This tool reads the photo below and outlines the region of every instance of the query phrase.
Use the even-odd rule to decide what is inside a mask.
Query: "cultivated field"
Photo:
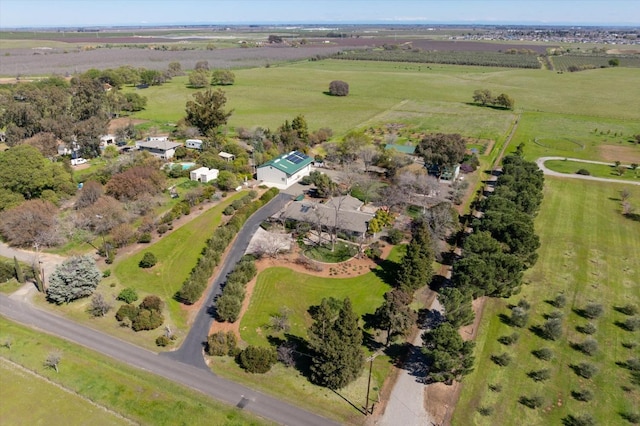
[[[477,342],[477,364],[474,373],[464,380],[462,396],[454,414],[454,424],[459,425],[523,424],[532,425],[560,424],[569,415],[591,414],[601,425],[625,424],[620,413],[637,412],[640,405],[640,390],[630,382],[630,371],[619,365],[640,354],[638,347],[628,348],[623,345],[639,341],[638,332],[627,331],[618,324],[628,317],[615,309],[630,303],[640,305],[640,258],[636,255],[640,250],[640,222],[621,216],[619,193],[624,187],[630,190],[637,206],[640,195],[640,189],[631,186],[550,178],[546,178],[545,197],[540,214],[536,220],[536,229],[541,238],[540,258],[535,266],[527,272],[522,293],[507,300],[495,299],[487,303]],[[555,341],[543,339],[531,331],[531,327],[541,325],[548,314],[557,309],[563,313],[563,336]],[[510,316],[509,305],[518,303],[523,298],[531,304],[528,328],[519,329],[508,325],[503,318]],[[589,336],[578,329],[591,321],[598,330],[590,336],[598,342],[598,349],[591,357],[573,348],[572,344],[584,342]],[[571,367],[582,362],[590,362],[598,368],[597,374],[590,380],[578,376]],[[579,312],[589,303],[601,304],[604,310],[602,316],[593,320],[585,319]],[[506,367],[497,366],[490,357],[504,352],[511,354],[514,360]],[[532,370],[550,369],[549,380],[537,382],[527,376]],[[541,396],[543,401],[541,407],[533,409],[518,401],[523,397]],[[498,342],[500,336],[509,335],[515,331],[521,336],[515,345],[507,346]],[[592,402],[580,402],[571,393],[588,388],[593,394]],[[539,359],[531,353],[544,347],[551,349],[554,355],[550,362]],[[567,302],[563,308],[556,308],[549,303],[559,294],[565,295]],[[491,415],[481,415],[482,408],[489,408]]]

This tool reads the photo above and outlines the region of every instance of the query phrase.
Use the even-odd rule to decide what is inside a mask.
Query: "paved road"
[[[640,185],[640,181],[635,181],[615,179],[603,178],[591,176],[575,174],[562,173],[551,170],[545,167],[544,162],[551,160],[564,160],[576,162],[609,165],[609,166],[614,165],[611,163],[578,159],[562,157],[541,157],[536,160],[538,167],[542,170],[545,175],[560,177],[565,178],[570,178],[587,180],[605,182],[610,182],[636,185]]]
[[[329,420],[243,386],[203,371],[199,368],[181,363],[81,325],[56,315],[37,309],[26,303],[0,295],[0,313],[10,319],[44,332],[59,336],[133,366],[156,374],[199,391],[225,403],[241,407],[258,415],[282,424],[293,425],[314,425],[323,426],[337,424]]]
[[[280,193],[265,206],[252,215],[238,234],[223,264],[214,280],[214,285],[210,287],[205,297],[206,303],[203,303],[201,309],[197,314],[188,334],[180,348],[176,351],[163,353],[163,355],[198,368],[209,370],[204,361],[203,351],[214,315],[215,310],[213,298],[221,292],[221,284],[225,282],[226,277],[243,255],[253,235],[258,228],[261,222],[281,209],[292,199],[291,195]]]

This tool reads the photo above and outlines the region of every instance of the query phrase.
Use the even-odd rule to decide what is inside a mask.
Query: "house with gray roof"
[[[139,150],[148,151],[153,155],[161,159],[166,160],[173,158],[176,148],[183,145],[180,143],[172,142],[167,139],[169,138],[160,139],[162,138],[147,138],[147,141],[142,141],[136,142],[136,146],[137,146]]]
[[[312,158],[298,151],[291,151],[267,162],[257,167],[257,180],[262,184],[281,189],[285,189],[302,179],[304,177],[309,175],[311,171]]]

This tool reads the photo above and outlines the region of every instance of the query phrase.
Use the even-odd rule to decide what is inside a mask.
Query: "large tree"
[[[17,206],[6,210],[0,216],[0,231],[4,237],[11,245],[30,248],[34,245],[43,246],[51,246],[60,242],[60,238],[57,227],[57,207],[48,201],[42,200],[29,200]]]
[[[202,134],[206,135],[214,131],[220,126],[226,124],[228,119],[232,115],[232,110],[228,111],[223,110],[227,101],[225,93],[221,90],[213,90],[209,89],[205,91],[193,94],[193,100],[186,102],[186,121],[191,125],[196,127]]]
[[[438,133],[426,135],[418,145],[416,151],[418,155],[422,156],[426,164],[442,167],[450,167],[460,163],[463,159],[466,151],[466,143],[460,134],[449,134]]]
[[[470,289],[466,288],[459,289],[454,287],[446,287],[441,290],[438,298],[445,310],[445,317],[448,322],[456,328],[473,323],[475,316],[472,306],[473,297]]]
[[[334,389],[342,388],[356,379],[363,369],[364,361],[364,354],[362,348],[362,332],[358,324],[358,317],[353,311],[351,301],[347,298],[340,302],[333,299],[323,299],[320,305],[312,309],[314,322],[309,331],[309,346],[313,353],[311,363],[311,379],[316,383]]]
[[[430,234],[427,224],[421,220],[413,224],[412,235],[412,239],[407,248],[406,253],[402,260],[397,276],[397,287],[410,294],[419,288],[430,283],[433,275],[432,263],[434,260],[434,256]]]
[[[399,289],[395,289],[383,295],[385,300],[382,305],[377,308],[374,315],[376,320],[376,328],[386,331],[386,345],[388,345],[393,337],[397,335],[403,335],[408,332],[415,323],[417,319],[417,315],[413,309],[409,306],[412,300],[411,296]]]
[[[96,264],[95,260],[90,256],[86,255],[84,256],[72,257],[56,267],[55,271],[49,277],[49,284],[47,290],[47,298],[52,302],[58,304],[67,303],[74,300],[91,295],[97,286],[100,280],[102,275]]]
[[[472,371],[474,359],[473,355],[474,341],[463,341],[456,327],[446,321],[437,327],[424,333],[423,338],[424,343],[423,352],[426,356],[429,362],[429,368],[428,377],[433,380],[439,382],[444,382],[451,384],[453,380],[460,380],[463,376],[468,374]]]

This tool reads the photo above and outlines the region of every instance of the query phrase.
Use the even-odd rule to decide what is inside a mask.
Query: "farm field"
[[[42,377],[26,371],[21,371],[3,359],[0,359],[0,377],[3,384],[0,388],[0,417],[4,425],[17,424],[29,424],[33,425],[42,423],[57,424],[77,425],[84,424],[91,424],[97,426],[132,424],[130,422],[92,404],[88,401],[77,395],[57,387]]]
[[[307,339],[306,331],[312,322],[308,310],[310,306],[319,304],[323,298],[331,296],[341,300],[349,297],[358,316],[373,312],[382,303],[383,294],[391,288],[375,271],[353,278],[326,278],[304,275],[282,267],[268,268],[259,274],[249,307],[240,323],[241,338],[249,345],[270,346],[272,338],[283,339],[287,337]],[[343,423],[362,424],[363,415],[343,399],[344,398],[358,407],[363,406],[366,398],[367,379],[366,368],[358,379],[337,393],[325,388],[314,385],[298,370],[278,364],[268,373],[258,376],[244,372],[230,357],[213,357],[211,364],[215,373],[263,390],[311,410],[336,419]],[[382,354],[374,361],[371,388],[371,399],[375,400],[380,387],[391,370],[392,360],[389,356]],[[270,316],[279,312],[283,306],[291,310],[289,318],[291,328],[286,334],[269,331]],[[404,245],[393,248],[388,260],[397,263],[404,255]],[[300,364],[307,364],[303,356]]]
[[[454,415],[454,425],[494,425],[497,419],[518,419],[517,424],[538,425],[559,424],[570,415],[577,416],[588,413],[600,424],[626,424],[620,414],[637,411],[640,401],[638,386],[630,383],[630,371],[617,364],[639,355],[638,347],[622,346],[633,342],[638,343],[638,332],[628,331],[617,325],[628,317],[614,308],[628,304],[640,305],[640,258],[634,255],[640,251],[640,222],[621,216],[619,193],[624,187],[632,192],[631,200],[637,204],[640,194],[640,189],[629,185],[600,183],[546,177],[545,198],[535,226],[542,241],[537,264],[525,274],[525,283],[522,293],[509,299],[492,299],[487,303],[477,341],[475,372],[464,379],[462,394]],[[548,314],[557,309],[563,314],[562,337],[555,341],[543,339],[531,331],[531,327],[541,325]],[[502,319],[510,317],[509,307],[524,299],[531,304],[528,327],[520,329],[510,326]],[[579,331],[589,320],[598,330],[590,336],[597,341],[598,349],[591,357],[571,347],[589,337]],[[599,371],[589,380],[578,376],[571,367],[582,362],[592,363]],[[603,315],[591,321],[578,314],[589,303],[602,304]],[[540,396],[544,400],[540,408],[530,409],[518,401],[522,397]],[[514,358],[508,366],[498,367],[490,357],[505,352]],[[579,402],[571,393],[585,388],[593,392],[593,401]],[[550,379],[536,382],[526,374],[539,369],[549,369]],[[549,361],[538,359],[531,352],[544,347],[549,348],[555,356]],[[519,340],[511,346],[500,344],[497,338],[519,332]],[[567,298],[566,307],[556,308],[548,302],[561,293]]]
[[[597,56],[593,55],[563,55],[561,56],[550,56],[550,59],[554,66],[554,69],[560,71],[568,71],[570,67],[574,66],[577,67],[589,66],[598,67],[605,67],[610,66],[608,62],[611,58],[604,55]],[[626,57],[623,56],[618,58],[620,66],[637,68],[640,67],[640,58],[632,56]]]
[[[0,356],[18,364],[85,398],[116,412],[137,424],[168,424],[262,425],[270,423],[228,406],[162,378],[128,366],[80,346],[17,324],[0,317],[0,335],[2,339],[11,337],[14,342],[11,348],[0,347]],[[2,367],[0,374],[3,395],[0,412],[9,407],[12,413],[20,415],[18,424],[55,424],[55,411],[63,409],[59,404],[36,419],[37,411],[32,407],[24,406],[22,399],[26,397],[26,389],[22,387],[5,398],[3,393],[14,386]],[[65,421],[56,424],[122,424],[117,418],[102,411],[99,416],[94,412],[95,423],[88,417],[78,418],[73,411],[63,413]],[[36,406],[46,408],[56,392],[50,393],[42,382],[37,388]],[[50,351],[58,351],[62,354],[58,373],[42,365]],[[67,394],[63,399],[65,403],[80,402],[80,398],[71,398]],[[30,415],[34,415],[34,422],[24,422]],[[4,425],[8,419],[2,415]]]

